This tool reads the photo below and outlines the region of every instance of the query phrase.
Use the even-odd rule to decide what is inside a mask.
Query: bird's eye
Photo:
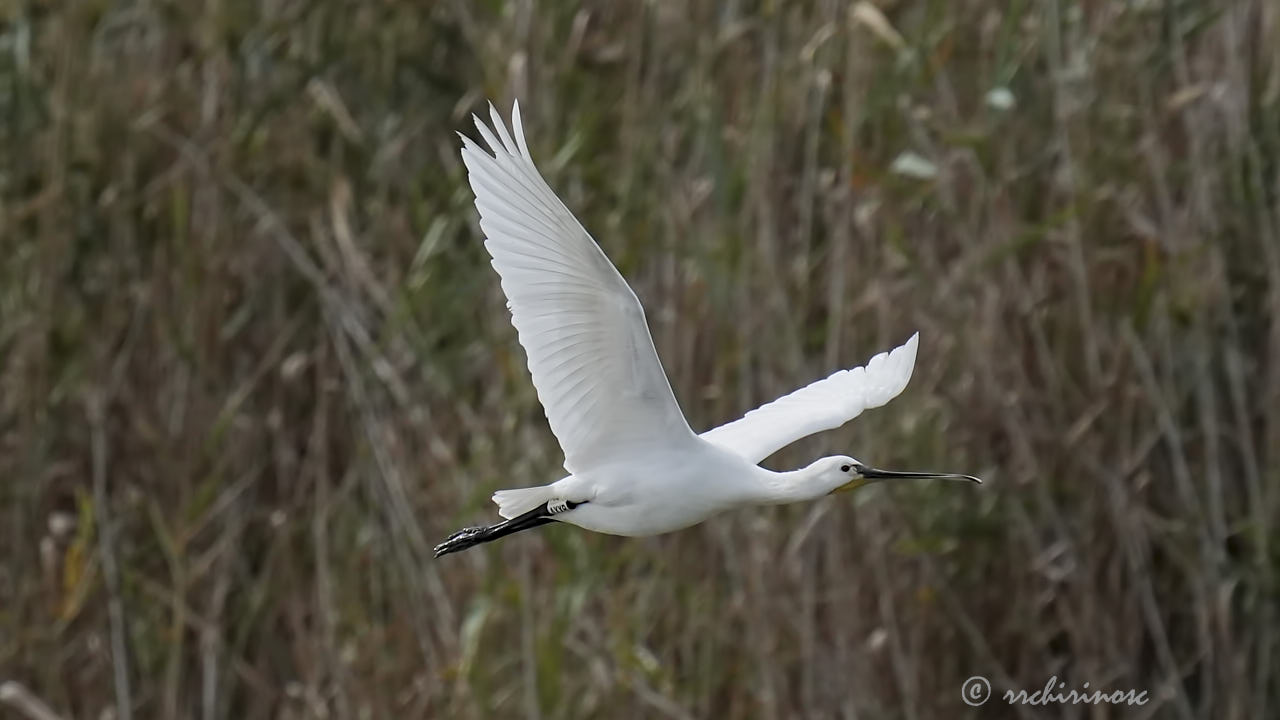
[[[851,469],[849,465],[842,465],[841,467],[841,471],[843,472],[847,472]]]

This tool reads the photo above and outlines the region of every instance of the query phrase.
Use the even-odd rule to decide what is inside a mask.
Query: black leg
[[[545,504],[519,516],[491,526],[465,528],[454,533],[433,549],[436,558],[447,554],[461,551],[482,543],[489,542],[514,533],[540,526],[553,521],[552,513]],[[580,503],[569,503],[571,507]]]

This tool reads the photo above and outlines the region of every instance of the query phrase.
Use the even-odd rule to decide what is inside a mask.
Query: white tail
[[[492,499],[498,506],[499,515],[506,519],[511,519],[536,508],[549,501],[555,499],[555,495],[550,485],[526,488],[499,490],[493,495]]]

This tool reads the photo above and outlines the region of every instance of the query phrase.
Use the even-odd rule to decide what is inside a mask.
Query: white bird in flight
[[[434,548],[437,557],[554,521],[614,535],[649,536],[686,528],[731,508],[803,501],[897,477],[982,481],[969,475],[887,471],[870,467],[847,455],[826,457],[795,471],[775,472],[757,465],[766,457],[800,438],[843,425],[866,409],[882,406],[901,392],[911,376],[917,352],[918,332],[899,348],[874,356],[865,366],[837,372],[700,435],[693,432],[676,401],[653,344],[640,301],[598,245],[547,184],[532,161],[523,131],[517,102],[512,112],[512,135],[491,103],[492,128],[476,117],[476,125],[492,154],[461,133],[463,155],[491,262],[499,275],[539,399],[564,453],[568,476],[545,486],[497,491],[493,496],[503,523],[459,530]]]

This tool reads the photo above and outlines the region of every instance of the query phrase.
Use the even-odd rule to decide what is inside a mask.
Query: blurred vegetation
[[[1003,688],[1040,688],[1052,674],[1076,686],[1149,689],[1158,718],[1269,718],[1280,710],[1280,5],[1268,0],[927,0],[646,3],[13,0],[0,5],[0,677],[0,706],[17,717],[142,718],[463,717],[1129,717],[1135,708],[965,706],[959,686],[977,673]],[[921,331],[923,348],[912,384],[898,402],[771,458],[777,468],[844,451],[881,466],[975,472],[989,484],[879,488],[810,505],[734,513],[672,536],[630,541],[557,526],[435,562],[429,547],[456,527],[492,519],[491,490],[555,480],[562,456],[542,416],[479,236],[455,136],[492,97],[505,113],[519,97],[532,150],[545,174],[638,290],[675,390],[696,429],[713,425]]]

